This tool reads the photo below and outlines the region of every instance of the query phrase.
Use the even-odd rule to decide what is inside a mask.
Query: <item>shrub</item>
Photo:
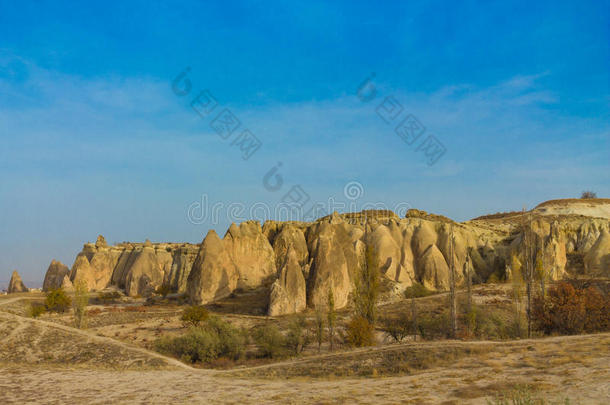
[[[191,327],[186,334],[178,337],[164,337],[157,340],[154,345],[157,351],[173,355],[185,361],[193,363],[200,362],[209,363],[221,357],[237,360],[243,356],[245,352],[245,337],[243,333],[225,321],[216,317],[208,319],[201,327]]]
[[[407,298],[419,298],[429,296],[434,294],[436,293],[432,291],[427,289],[426,287],[419,283],[413,283],[413,285],[409,287],[406,288],[404,294],[406,299]]]
[[[258,347],[260,356],[274,358],[280,357],[284,352],[285,341],[284,337],[275,324],[266,324],[254,330],[254,339]]]
[[[450,331],[447,313],[440,313],[442,314],[421,315],[418,320],[417,327],[423,339],[428,340],[443,338],[448,337]]]
[[[385,318],[381,320],[382,325],[382,329],[389,337],[393,338],[395,342],[400,342],[408,336],[412,334],[413,328],[413,323],[411,319],[405,314],[401,314],[398,318]]]
[[[121,294],[117,291],[113,291],[111,292],[104,292],[99,294],[97,298],[98,300],[104,304],[114,303],[115,302],[121,298]]]
[[[295,315],[289,324],[287,334],[285,338],[285,347],[295,355],[300,354],[307,346],[311,341],[311,336],[308,330],[307,331],[306,319],[304,315],[300,314],[301,315]]]
[[[51,290],[47,293],[45,301],[45,306],[48,311],[60,313],[64,313],[70,308],[71,304],[71,299],[61,287],[56,289]]]
[[[208,310],[204,306],[198,305],[200,306],[192,306],[185,309],[182,314],[181,319],[185,327],[192,326],[197,327],[201,323],[207,320],[209,316]]]
[[[591,191],[583,191],[580,198],[583,199],[593,199],[597,198],[597,194],[595,192]]]
[[[346,327],[346,343],[352,346],[357,347],[371,346],[375,344],[374,331],[373,325],[365,318],[361,316],[356,316],[350,320]]]
[[[30,305],[28,305],[26,312],[28,317],[37,318],[46,312],[46,308],[44,304],[38,303],[34,303]]]
[[[585,332],[593,332],[606,331],[610,329],[610,300],[595,287],[577,288],[567,282],[561,282],[549,289],[546,297],[535,297],[532,310],[534,325],[545,334],[557,333],[562,334],[577,334]]]

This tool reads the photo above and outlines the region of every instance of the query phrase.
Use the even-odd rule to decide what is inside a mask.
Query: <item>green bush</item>
[[[426,287],[419,283],[413,283],[413,285],[409,287],[406,288],[404,294],[406,299],[407,298],[419,298],[429,296],[435,294],[435,292],[428,289]]]
[[[66,312],[70,308],[72,300],[61,287],[52,290],[47,293],[45,301],[45,306],[48,311],[62,313]]]
[[[114,291],[110,292],[106,292],[100,293],[98,297],[97,296],[97,300],[104,304],[114,303],[115,302],[121,298],[121,294],[117,291]]]
[[[279,330],[276,325],[268,323],[256,329],[253,335],[255,342],[258,347],[260,356],[263,357],[275,358],[280,357],[284,354],[284,348],[286,344],[284,337]]]
[[[26,311],[28,317],[37,318],[46,312],[46,308],[44,304],[38,303],[34,303],[30,305],[29,304]]]
[[[186,362],[196,363],[197,362],[208,363],[220,357],[225,357],[234,360],[242,358],[245,353],[246,338],[242,332],[225,321],[216,317],[211,317],[202,326],[196,327],[191,327],[186,334],[178,337],[163,337],[157,340],[154,345],[157,351],[175,356]]]
[[[374,331],[374,327],[365,317],[357,316],[350,320],[346,327],[346,343],[352,346],[357,347],[371,346],[375,344]]]
[[[285,338],[285,346],[295,355],[299,354],[308,346],[312,339],[307,327],[305,315],[295,315],[289,324],[287,334]]]
[[[204,306],[198,305],[200,306],[192,306],[185,309],[181,317],[181,320],[186,327],[190,326],[197,327],[203,322],[207,320],[209,316],[208,310]]]

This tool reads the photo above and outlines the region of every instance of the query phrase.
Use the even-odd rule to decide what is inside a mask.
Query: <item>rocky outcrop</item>
[[[584,257],[585,270],[587,275],[598,277],[610,277],[610,233],[604,229],[595,243]]]
[[[353,288],[353,283],[350,270],[357,271],[358,263],[355,247],[345,228],[345,223],[337,223],[333,217],[327,222],[320,223],[318,228],[312,232],[314,235],[315,245],[307,288],[308,304],[315,308],[326,308],[329,290],[332,290],[336,308],[341,308],[347,305],[349,295]]]
[[[188,295],[193,302],[199,304],[204,304],[227,296],[236,289],[239,277],[239,273],[227,249],[223,240],[221,240],[215,231],[210,230],[203,241],[200,249],[187,280],[187,291]]]
[[[491,276],[501,281],[507,279],[511,254],[515,254],[524,262],[526,234],[532,240],[533,254],[542,260],[548,278],[555,280],[575,274],[586,274],[598,277],[610,277],[609,260],[610,250],[609,241],[610,219],[558,213],[570,212],[570,207],[547,211],[549,206],[543,204],[529,215],[517,212],[490,215],[458,224],[446,217],[411,209],[403,219],[388,211],[372,211],[344,214],[335,213],[312,222],[287,222],[267,221],[262,227],[257,221],[247,221],[239,225],[232,224],[222,239],[212,230],[200,245],[161,243],[124,243],[111,246],[100,236],[95,244],[86,244],[75,260],[68,281],[84,280],[92,290],[113,286],[124,289],[129,295],[149,295],[162,283],[168,284],[173,292],[186,293],[193,302],[206,303],[225,297],[238,290],[262,289],[269,294],[270,302],[268,313],[283,314],[301,311],[305,305],[314,308],[326,307],[329,290],[333,292],[336,309],[348,304],[368,246],[374,249],[377,267],[384,278],[382,285],[398,297],[403,290],[414,283],[420,283],[433,290],[443,291],[449,288],[449,271],[453,265],[458,286],[464,283],[464,270],[467,259],[473,270],[472,277],[474,283],[486,282]],[[50,267],[48,272],[49,284],[66,283],[66,278]],[[607,208],[598,206],[594,212],[601,212]]]
[[[247,221],[238,225],[232,224],[223,239],[223,244],[230,257],[237,271],[238,275],[237,287],[244,289],[253,288],[259,286],[266,280],[276,277],[275,253],[267,237],[263,233],[259,221]]]
[[[8,293],[13,293],[28,292],[29,290],[25,285],[17,271],[15,270],[12,274],[8,287]]]
[[[289,248],[284,265],[282,267],[278,279],[273,283],[270,293],[270,302],[268,312],[269,316],[274,316],[294,313],[302,311],[306,308],[306,284],[298,257],[295,249]]]
[[[53,259],[46,272],[43,284],[43,291],[47,291],[61,287],[65,276],[69,277],[70,272],[69,268],[62,263]]]

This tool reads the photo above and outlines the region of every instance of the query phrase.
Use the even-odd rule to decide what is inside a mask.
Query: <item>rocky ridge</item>
[[[450,263],[456,267],[458,283],[463,283],[466,260],[472,266],[474,282],[485,282],[491,277],[503,279],[510,275],[510,254],[523,254],[526,237],[534,241],[536,255],[542,261],[550,279],[558,280],[569,275],[610,277],[610,219],[572,213],[563,202],[559,210],[545,203],[545,212],[537,208],[529,213],[497,214],[457,223],[445,217],[411,209],[404,219],[389,211],[367,211],[345,214],[335,213],[313,222],[284,222],[268,221],[262,226],[256,220],[233,224],[222,238],[214,231],[210,231],[199,245],[167,243],[123,243],[110,247],[101,235],[95,243],[85,244],[68,275],[60,264],[52,263],[47,273],[49,285],[66,284],[83,279],[91,290],[99,290],[112,286],[124,289],[128,295],[151,295],[161,284],[167,284],[174,293],[185,293],[192,302],[206,304],[228,296],[236,291],[265,287],[270,294],[269,315],[281,315],[326,305],[328,292],[332,290],[337,309],[348,305],[354,285],[354,278],[363,262],[366,246],[372,246],[377,255],[377,264],[387,284],[397,294],[414,283],[420,283],[430,289],[442,291],[448,288]],[[595,212],[605,212],[603,207],[596,207]]]

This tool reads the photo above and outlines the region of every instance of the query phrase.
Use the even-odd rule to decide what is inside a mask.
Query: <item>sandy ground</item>
[[[2,404],[49,404],[72,403],[80,404],[235,403],[319,404],[342,403],[378,404],[393,403],[434,404],[484,404],[495,393],[523,384],[529,384],[547,399],[563,403],[563,399],[569,398],[572,404],[605,404],[610,402],[610,334],[564,337],[502,342],[466,342],[452,341],[409,343],[318,355],[261,366],[222,371],[196,369],[131,343],[105,336],[99,336],[96,331],[81,331],[59,323],[24,318],[16,313],[0,312],[0,395]],[[6,309],[17,303],[16,299],[0,299],[0,307]],[[426,361],[427,367],[413,367],[418,359]]]

